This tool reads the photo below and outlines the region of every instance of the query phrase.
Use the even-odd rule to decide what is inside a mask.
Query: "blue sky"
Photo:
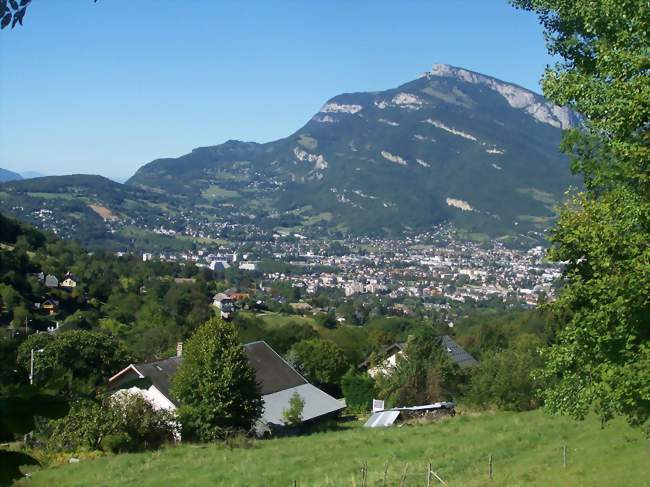
[[[268,141],[287,136],[302,126],[327,99],[344,92],[388,89],[415,78],[435,63],[452,64],[494,76],[539,91],[538,80],[549,62],[540,26],[532,15],[511,8],[505,0],[257,0],[98,0],[33,0],[22,28],[0,32],[0,167],[18,171],[33,170],[48,174],[93,173],[120,179],[130,176],[141,165],[159,157],[176,157],[200,146],[219,144],[229,139]]]

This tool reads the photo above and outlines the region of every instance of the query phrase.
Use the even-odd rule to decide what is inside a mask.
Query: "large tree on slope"
[[[604,421],[621,414],[632,424],[648,427],[650,414],[650,132],[650,3],[646,0],[511,0],[515,6],[535,12],[543,25],[550,53],[561,57],[561,61],[546,71],[542,81],[544,94],[558,104],[570,106],[584,116],[584,127],[566,133],[562,148],[572,159],[572,170],[585,178],[585,191],[570,195],[551,234],[551,258],[566,262],[565,284],[554,307],[561,324],[554,341],[544,353],[545,366],[540,375],[546,384],[541,393],[549,411],[582,418],[594,408]]]

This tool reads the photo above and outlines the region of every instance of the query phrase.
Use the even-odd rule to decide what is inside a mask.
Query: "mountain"
[[[232,141],[216,146],[199,148],[179,158],[155,160],[139,169],[126,185],[177,195],[190,204],[234,209],[268,223],[290,214],[298,225],[343,233],[395,233],[407,229],[422,229],[443,221],[451,221],[469,231],[479,231],[495,236],[508,233],[539,232],[553,216],[552,208],[569,185],[580,183],[569,175],[568,160],[557,150],[563,130],[576,125],[580,119],[568,109],[552,105],[542,96],[518,86],[491,77],[447,65],[437,65],[417,79],[387,91],[343,94],[330,99],[300,130],[286,138],[265,144]]]
[[[158,159],[140,168],[124,185],[98,175],[53,176],[0,184],[0,210],[65,237],[75,237],[87,245],[122,248],[142,243],[141,248],[187,246],[190,238],[249,238],[254,235],[269,237],[272,232],[297,232],[309,235],[337,237],[344,235],[399,235],[406,231],[421,231],[443,222],[451,222],[465,235],[481,239],[506,237],[524,241],[541,240],[553,216],[553,208],[569,185],[580,185],[580,181],[570,175],[567,158],[557,151],[563,130],[580,122],[570,110],[554,106],[538,94],[488,76],[445,65],[437,65],[417,79],[387,91],[343,94],[330,99],[301,129],[286,138],[263,144],[232,140],[216,146],[198,148],[180,158]]]
[[[166,224],[169,220],[170,213],[175,211],[173,198],[168,196],[117,183],[105,177],[94,175],[69,175],[67,176],[52,176],[7,182],[0,186],[0,209],[15,217],[39,227],[52,230],[60,236],[79,240],[90,246],[96,244],[105,248],[110,248],[112,243],[121,248],[129,244],[132,236],[127,230],[152,228]]]
[[[19,174],[12,171],[0,168],[0,182],[4,182],[17,180],[21,180],[22,176]]]

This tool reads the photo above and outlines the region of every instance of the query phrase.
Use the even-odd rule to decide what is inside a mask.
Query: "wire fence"
[[[452,479],[445,478],[437,471],[433,463],[428,463],[424,468],[420,465],[411,465],[407,463],[396,467],[388,462],[385,463],[383,468],[370,472],[367,461],[363,461],[360,466],[358,475],[352,477],[349,484],[353,487],[393,487],[424,486],[428,487],[441,486],[449,487]],[[485,460],[485,478],[488,482],[493,480],[498,471],[494,456],[490,453]],[[568,466],[568,451],[567,446],[563,444],[562,449],[561,464],[565,470]],[[295,487],[304,487],[313,484],[309,483],[302,483],[297,480],[292,480],[290,486]]]

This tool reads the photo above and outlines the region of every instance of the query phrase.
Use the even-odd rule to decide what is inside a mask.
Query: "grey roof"
[[[283,390],[299,386],[308,382],[299,374],[279,355],[264,341],[258,341],[244,345],[244,349],[250,365],[255,371],[257,381],[262,395],[271,394]]]
[[[304,402],[302,417],[303,422],[340,411],[344,409],[345,405],[311,384],[306,383],[301,385],[263,396],[264,408],[264,412],[261,419],[264,423],[271,425],[284,425],[283,417],[283,411],[289,406],[289,401],[294,393],[298,393]]]
[[[461,347],[448,335],[444,335],[442,338],[442,345],[449,355],[453,362],[454,362],[461,367],[465,367],[474,365],[478,364],[478,361]]]
[[[452,361],[461,367],[476,365],[478,361],[453,340],[449,335],[443,335],[441,338],[441,345],[448,354]],[[381,355],[384,356],[389,356],[396,352],[405,350],[407,342],[396,342],[382,350]],[[370,362],[370,357],[357,366],[360,368],[365,368],[369,366]]]

